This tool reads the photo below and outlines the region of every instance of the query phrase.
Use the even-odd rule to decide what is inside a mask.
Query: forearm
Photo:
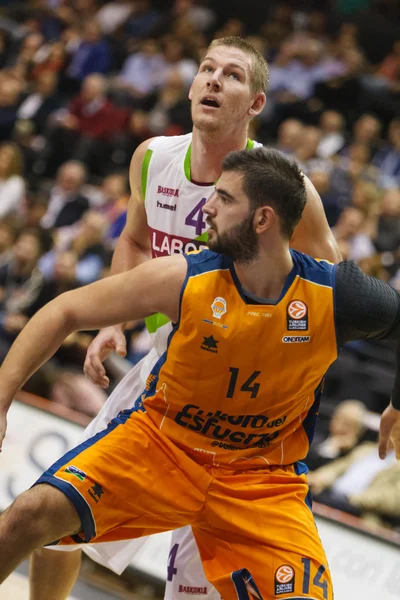
[[[68,323],[65,313],[54,301],[39,311],[28,323],[18,336],[6,357],[0,369],[0,410],[7,410],[17,392],[28,379],[48,360],[53,356],[68,335],[72,334],[73,328],[72,323]]]
[[[140,246],[131,239],[128,235],[123,232],[119,239],[114,252],[111,267],[111,274],[114,275],[127,271],[134,268],[143,263],[151,258],[151,254],[149,250]]]

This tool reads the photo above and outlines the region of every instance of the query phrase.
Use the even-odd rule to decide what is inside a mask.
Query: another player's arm
[[[128,272],[110,277],[81,288],[60,295],[35,314],[14,342],[0,370],[0,445],[5,432],[5,415],[15,394],[29,377],[54,354],[66,338],[75,331],[97,329],[125,321],[141,319],[157,312],[164,312],[173,322],[178,319],[180,293],[187,270],[187,263],[183,254],[149,261]]]
[[[142,167],[151,139],[144,142],[137,148],[132,157],[129,174],[131,193],[128,207],[126,224],[118,240],[113,256],[111,268],[111,274],[118,274],[136,267],[151,258],[151,246],[142,188]],[[103,362],[111,352],[115,351],[121,356],[126,355],[126,340],[123,332],[124,324],[118,324],[101,330],[90,345],[87,352],[84,365],[84,373],[91,382],[104,388],[108,388],[109,382]]]
[[[126,224],[118,240],[113,256],[111,270],[112,275],[118,274],[131,269],[151,258],[151,246],[146,213],[144,203],[144,199],[142,193],[142,165],[151,140],[151,138],[142,143],[133,154],[130,166],[129,175],[131,194],[128,207]]]
[[[397,340],[396,365],[396,375],[390,403],[384,412],[381,419],[379,453],[381,459],[386,457],[390,437],[395,445],[397,458],[400,459],[400,294],[387,284],[380,280],[366,275],[352,262],[345,261],[336,266],[335,304],[336,322],[339,344],[341,345],[349,341],[364,339]]]
[[[334,263],[340,262],[341,258],[340,252],[335,239],[328,224],[325,214],[321,199],[312,182],[306,177],[304,177],[307,191],[307,200],[302,217],[294,232],[290,242],[291,247],[299,251],[314,257],[324,259]]]

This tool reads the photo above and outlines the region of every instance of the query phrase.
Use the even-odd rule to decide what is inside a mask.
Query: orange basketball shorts
[[[168,439],[154,424],[145,412],[122,411],[107,428],[66,454],[39,478],[36,484],[48,484],[60,489],[74,505],[81,519],[82,527],[80,534],[60,540],[61,544],[114,541],[133,538],[191,525],[207,577],[225,600],[254,598],[296,600],[302,598],[333,600],[333,595],[330,575],[326,559],[307,500],[306,467],[301,464],[236,471],[199,464]]]

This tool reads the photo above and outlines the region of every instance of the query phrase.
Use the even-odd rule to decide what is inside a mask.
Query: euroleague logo
[[[302,319],[307,313],[307,307],[303,302],[299,300],[296,300],[291,302],[288,306],[288,314],[294,319]]]
[[[306,304],[302,301],[297,299],[290,302],[287,307],[287,329],[290,331],[296,330],[299,331],[299,330],[303,331],[308,329],[308,309]]]
[[[287,583],[291,581],[291,580],[294,576],[294,571],[292,567],[288,565],[284,565],[280,567],[279,567],[276,572],[276,580],[280,583]]]
[[[275,596],[286,594],[294,592],[295,580],[295,572],[292,566],[285,564],[287,565],[282,565],[275,571],[274,584],[274,588]]]

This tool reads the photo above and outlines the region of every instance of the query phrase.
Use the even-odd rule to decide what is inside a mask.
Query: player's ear
[[[268,206],[264,206],[259,208],[255,211],[253,223],[256,234],[260,234],[269,229],[270,229],[275,222],[276,218],[276,214],[272,207]]]
[[[249,109],[248,113],[251,118],[255,117],[261,113],[265,105],[266,101],[266,97],[265,93],[260,93],[255,96],[255,97],[252,104]]]

